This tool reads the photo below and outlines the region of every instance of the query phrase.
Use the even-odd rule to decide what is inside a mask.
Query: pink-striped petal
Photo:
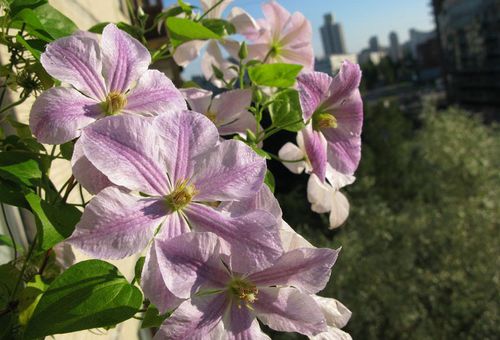
[[[101,115],[102,111],[101,106],[95,100],[85,96],[74,89],[70,88],[57,87],[49,89],[41,94],[36,100],[32,107],[29,120],[30,128],[33,133],[41,143],[54,144],[61,144],[80,136],[80,129],[92,123]]]
[[[318,176],[320,180],[324,181],[326,173],[327,165],[327,142],[325,138],[321,132],[313,130],[311,123],[302,130],[302,134],[304,143],[304,147],[309,161],[312,167],[312,172]]]
[[[155,231],[167,213],[165,205],[162,200],[147,198],[140,198],[129,194],[115,187],[108,187],[95,196],[86,207],[81,219],[72,235],[68,240],[71,245],[76,247],[93,257],[109,259],[120,259],[139,252],[144,249],[153,236]]]
[[[332,79],[328,74],[320,72],[313,72],[300,75],[297,80],[301,106],[302,108],[304,120],[307,120],[312,117],[313,113],[318,109],[323,101],[327,99]]]
[[[236,89],[238,90],[227,91],[214,97],[212,103],[210,110],[215,113],[216,113],[218,125],[227,124],[236,120],[241,112],[246,111],[251,104],[252,95],[252,91],[249,89]]]
[[[199,56],[201,50],[206,43],[206,40],[193,40],[184,43],[177,47],[173,55],[173,58],[177,65],[184,67],[194,60]]]
[[[311,336],[326,331],[326,321],[320,309],[314,300],[308,295],[300,292],[296,289],[287,287],[282,288],[272,287],[259,289],[258,297],[253,306],[258,319],[271,328],[275,330],[287,332],[297,332],[302,334]]]
[[[255,316],[249,309],[235,303],[232,303],[225,315],[223,320],[225,328],[228,331],[227,340],[271,340],[265,333],[263,333]]]
[[[260,29],[257,23],[247,12],[240,8],[235,7],[231,9],[231,10],[227,18],[227,20],[235,26],[237,33],[242,35],[251,41],[257,39],[260,34]]]
[[[222,202],[218,209],[228,211],[231,215],[235,216],[247,214],[248,212],[256,210],[263,210],[270,213],[275,217],[278,222],[282,217],[282,211],[277,200],[267,185],[263,185],[256,195],[250,198],[238,201],[232,201]]]
[[[73,175],[78,182],[90,193],[95,195],[103,189],[107,187],[112,185],[111,181],[91,163],[85,155],[81,143],[79,139],[75,144],[73,153],[71,161]]]
[[[339,72],[332,80],[330,87],[330,95],[328,99],[324,102],[325,109],[335,105],[339,103],[343,100],[351,96],[354,92],[358,90],[361,79],[361,70],[359,65],[350,62],[346,60],[343,62]]]
[[[101,42],[102,49],[103,69],[103,74],[106,81],[108,92],[116,92],[125,93],[130,87],[131,83],[137,80],[148,68],[151,61],[151,56],[149,52],[140,42],[133,38],[127,33],[121,30],[115,24],[108,24],[103,30]]]
[[[183,95],[188,103],[189,103],[190,109],[196,112],[201,113],[206,115],[210,107],[212,99],[212,92],[207,90],[196,88],[188,88],[186,89],[180,89],[180,91]]]
[[[46,71],[55,78],[72,85],[78,90],[88,96],[98,101],[104,101],[107,93],[105,83],[102,74],[102,66],[101,51],[96,40],[82,35],[60,38],[47,45],[45,51],[41,56],[41,62]]]
[[[282,285],[293,286],[305,293],[315,293],[323,289],[328,281],[331,273],[331,269],[337,258],[339,251],[326,248],[299,248],[286,253],[281,257],[271,266],[261,271],[253,273],[249,276],[249,280],[258,286],[267,286]]]
[[[234,140],[229,140],[221,143],[212,151],[195,160],[195,168],[199,170],[193,175],[193,183],[198,193],[195,199],[198,201],[216,201],[237,200],[254,196],[262,186],[266,168],[265,160],[256,154],[252,149],[242,142]]]
[[[157,239],[164,240],[168,240],[172,238],[176,237],[182,234],[190,232],[191,228],[185,218],[185,216],[177,212],[171,212],[167,217],[163,223],[158,234],[154,237]]]
[[[282,255],[282,250],[276,218],[270,214],[264,211],[257,210],[244,215],[232,216],[226,212],[216,210],[208,206],[195,203],[185,208],[185,213],[190,224],[195,231],[202,231],[215,233],[225,241],[232,254],[238,254],[238,256],[233,256],[231,265],[233,270],[237,272],[243,273],[269,266]]]
[[[188,109],[183,96],[168,77],[163,73],[157,70],[148,70],[143,72],[138,81],[136,86],[127,94],[127,103],[123,110],[124,113],[128,113],[137,114],[145,116],[154,116],[169,112],[173,112]]]
[[[186,111],[163,114],[155,118],[152,125],[160,137],[161,141],[157,148],[160,149],[165,160],[166,169],[173,186],[176,182],[190,179],[195,172],[195,170],[200,171],[199,167],[195,166],[193,159],[213,148],[218,142],[219,136],[215,125],[207,118],[203,115],[198,113]]]
[[[98,170],[105,174],[112,183],[133,190],[156,196],[165,195],[168,191],[169,185],[162,156],[158,147],[159,142],[149,120],[138,116],[123,115],[109,117],[102,119],[85,129],[81,137],[81,143],[86,156]]]

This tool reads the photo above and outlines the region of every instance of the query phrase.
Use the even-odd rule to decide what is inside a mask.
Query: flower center
[[[323,113],[314,113],[312,119],[313,129],[317,131],[326,128],[337,128],[338,124],[337,123],[337,119],[331,114],[325,112]]]
[[[258,290],[255,285],[243,279],[239,278],[233,278],[229,284],[229,291],[232,296],[237,298],[239,301],[238,307],[241,308],[241,304],[244,304],[247,308],[252,309],[251,305],[257,300]]]
[[[217,117],[216,113],[212,112],[213,111],[209,111],[205,113],[205,116],[211,121],[215,124],[216,123],[216,119]]]
[[[188,205],[192,200],[197,193],[196,189],[195,189],[194,185],[188,184],[187,179],[177,184],[173,192],[166,196],[165,199],[167,204],[173,211],[177,211],[182,209]]]
[[[118,113],[125,107],[127,103],[127,99],[125,95],[119,92],[110,92],[106,98],[106,101],[102,103],[106,115],[113,115]]]
[[[280,43],[278,42],[273,42],[271,46],[271,48],[269,54],[271,57],[275,57],[279,55],[280,55],[281,51],[282,48]]]

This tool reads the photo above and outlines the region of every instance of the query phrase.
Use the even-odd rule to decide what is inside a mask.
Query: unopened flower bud
[[[254,92],[253,93],[253,101],[257,103],[260,103],[262,101],[263,95],[261,90],[257,88],[256,88]]]
[[[248,47],[245,41],[243,41],[241,45],[239,50],[238,55],[240,59],[240,60],[244,60],[248,55]]]

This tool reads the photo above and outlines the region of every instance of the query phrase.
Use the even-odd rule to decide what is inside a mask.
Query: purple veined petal
[[[327,99],[332,79],[328,74],[320,72],[313,72],[300,75],[297,80],[301,106],[302,107],[304,120],[307,120],[312,117],[313,113],[318,109],[323,101]]]
[[[207,80],[211,81],[215,86],[220,88],[225,87],[225,83],[221,80],[214,77],[213,65],[214,66],[221,70],[223,74],[223,79],[227,82],[234,78],[238,75],[236,71],[230,67],[235,65],[224,58],[220,49],[217,44],[214,40],[209,40],[201,65],[201,69],[203,74]]]
[[[274,1],[270,1],[270,2],[262,4],[261,8],[266,20],[269,24],[270,27],[274,34],[278,34],[282,31],[290,17],[290,13],[283,7]],[[279,36],[275,36],[274,38],[279,38]]]
[[[343,62],[339,72],[332,80],[330,87],[330,96],[324,103],[325,107],[330,107],[340,102],[344,99],[350,97],[354,92],[358,90],[361,79],[361,70],[359,65],[350,62],[346,60]]]
[[[155,239],[166,240],[176,237],[182,234],[190,232],[191,229],[189,225],[184,216],[177,212],[171,212],[167,217],[161,226],[159,233],[155,237]]]
[[[313,173],[309,178],[308,182],[307,191],[307,196],[308,200],[311,204],[311,210],[317,213],[325,213],[330,211],[333,203],[333,197],[336,190],[327,183],[322,181]]]
[[[127,95],[127,103],[122,112],[126,113],[137,114],[145,116],[155,116],[167,112],[171,112],[188,109],[183,96],[168,77],[158,70],[146,70],[140,77],[136,85]]]
[[[88,159],[85,155],[81,143],[79,139],[75,144],[73,153],[71,161],[73,175],[78,182],[90,193],[94,195],[101,191],[103,189],[107,187],[112,185],[108,178],[93,165]]]
[[[359,164],[361,157],[361,137],[353,138],[347,140],[340,140],[333,142],[328,141],[328,162],[333,168],[342,173],[348,175],[353,175],[357,168]],[[329,136],[327,135],[328,131],[324,131],[327,140]]]
[[[259,288],[258,298],[255,302],[253,306],[258,319],[271,328],[275,330],[289,332],[296,332],[311,336],[326,331],[326,321],[319,307],[316,303],[309,295],[302,293],[295,288],[285,287],[282,288],[272,287],[266,288]]]
[[[280,159],[285,160],[290,162],[282,162],[283,165],[290,170],[293,174],[300,174],[306,170],[309,171],[309,166],[305,160],[300,161],[298,160],[304,159],[306,155],[304,153],[301,149],[294,144],[290,142],[288,142],[279,150],[278,155]]]
[[[180,89],[180,91],[188,103],[191,110],[199,113],[206,114],[209,110],[212,99],[212,92],[207,90],[196,88],[189,88],[185,89]]]
[[[106,83],[109,92],[114,92],[125,93],[130,87],[131,83],[137,80],[148,68],[151,61],[151,56],[148,50],[138,41],[125,32],[121,30],[114,24],[109,24],[103,29],[101,42],[103,65],[103,73]]]
[[[192,111],[182,111],[163,114],[155,118],[153,122],[154,129],[159,136],[161,141],[157,148],[161,149],[166,165],[167,172],[173,185],[177,182],[189,179],[195,171],[200,171],[195,166],[193,159],[194,158],[210,150],[218,143],[219,137],[216,127],[210,120],[203,115]]]
[[[174,295],[180,298],[188,298],[199,291],[218,289],[222,289],[229,282],[230,278],[228,271],[224,266],[221,260],[223,254],[219,239],[214,233],[203,233],[192,232],[183,234],[169,240],[155,240],[155,248],[158,261],[165,285]]]
[[[240,215],[232,217],[229,213],[216,210],[211,207],[194,203],[185,208],[185,213],[190,224],[195,231],[207,232],[211,232],[216,234],[226,242],[232,253],[236,253],[240,256],[233,256],[231,266],[233,270],[240,273],[244,273],[261,269],[271,265],[275,260],[281,256],[282,252],[281,242],[279,236],[279,231],[275,217],[264,211],[257,210],[244,215]]]
[[[245,199],[238,201],[228,201],[220,203],[219,209],[229,212],[233,216],[244,215],[251,211],[258,210],[262,210],[271,213],[275,217],[278,222],[282,217],[282,211],[280,207],[279,203],[267,185],[263,185],[256,195],[250,198]]]
[[[220,19],[222,16],[222,14],[229,4],[231,4],[233,0],[225,0],[221,2],[217,7],[217,4],[218,0],[200,0],[200,3],[204,13],[210,10],[206,16],[206,18],[211,19]],[[212,9],[215,5],[216,7]]]
[[[151,301],[158,309],[161,314],[162,314],[179,306],[184,301],[176,297],[166,286],[162,276],[157,258],[154,242],[148,252],[145,260],[140,282],[141,283],[141,287],[145,297]]]
[[[280,43],[284,46],[292,46],[298,43],[305,43],[312,48],[312,28],[310,23],[302,13],[298,12],[294,12],[290,17],[282,33],[282,38],[281,36]]]
[[[352,340],[352,337],[347,333],[335,327],[329,326],[327,326],[327,330],[314,336],[308,338],[311,340]]]
[[[248,308],[240,306],[234,303],[231,303],[223,319],[224,327],[227,331],[227,340],[240,340],[244,339],[259,340],[271,340],[261,329],[257,320],[252,312]]]
[[[169,184],[161,153],[158,147],[158,140],[156,134],[151,125],[151,120],[138,116],[122,115],[104,118],[93,124],[84,130],[80,139],[85,154],[95,167],[108,177],[111,182],[131,190],[138,191],[155,196],[163,196],[168,192]]]
[[[177,47],[174,52],[173,57],[174,61],[180,66],[185,67],[191,62],[199,56],[201,50],[206,43],[206,40],[193,40],[184,43]]]
[[[101,73],[102,67],[101,51],[96,39],[76,35],[58,39],[47,45],[45,52],[41,56],[41,62],[46,71],[55,78],[72,85],[78,90],[92,98],[98,101],[104,101],[107,93],[104,79]]]
[[[350,206],[348,201],[344,194],[339,191],[335,191],[333,195],[331,209],[329,217],[330,230],[336,228],[342,225],[347,219],[349,214],[349,210]]]
[[[247,110],[248,107],[250,107],[252,98],[252,91],[249,89],[236,89],[238,90],[227,91],[220,94],[214,97],[212,103],[210,110],[217,114],[217,122],[221,124],[227,124],[237,119],[240,113]]]
[[[139,252],[144,249],[153,236],[155,231],[167,213],[165,205],[162,200],[136,197],[115,187],[109,187],[104,189],[95,196],[86,207],[80,221],[77,225],[74,232],[68,240],[71,245],[96,258],[115,259],[120,259]]]
[[[306,239],[296,232],[295,232],[283,219],[280,230],[280,236],[284,251],[287,252],[300,248],[316,248],[311,244]]]
[[[256,134],[257,128],[257,123],[255,117],[251,112],[245,110],[240,112],[238,116],[232,121],[228,123],[222,123],[218,125],[219,134],[223,136],[226,135],[239,134],[245,137],[246,135],[247,129]],[[262,128],[260,125],[260,131]]]
[[[194,296],[180,305],[168,319],[164,322],[154,338],[156,340],[161,340],[165,339],[174,340],[182,340],[186,339],[195,340],[218,340],[227,338],[225,332],[222,328],[222,317],[226,310],[229,302],[224,294],[212,294],[203,296]]]
[[[80,136],[80,129],[94,122],[101,114],[101,108],[98,102],[83,95],[74,89],[70,88],[56,87],[43,92],[35,101],[30,112],[29,124],[31,130],[39,142],[50,144],[61,144]]]
[[[352,314],[350,310],[339,301],[335,299],[312,295],[312,297],[316,302],[321,309],[326,320],[328,326],[333,326],[339,328],[343,328],[348,322]]]
[[[260,29],[257,23],[247,12],[240,8],[233,7],[228,15],[227,20],[235,26],[237,33],[242,35],[251,41],[252,41],[258,38],[260,34]]]
[[[236,200],[254,196],[262,186],[266,170],[266,164],[264,159],[258,155],[249,147],[241,141],[231,140],[221,142],[214,150],[195,159],[195,167],[198,171],[193,174],[192,181],[198,193],[195,197],[195,201],[217,201]]]
[[[326,248],[299,248],[283,254],[273,265],[261,271],[252,274],[247,278],[257,286],[267,286],[282,285],[293,286],[303,292],[312,294],[322,290],[326,285],[331,274],[331,269],[337,258],[339,251]]]
[[[302,134],[304,143],[304,147],[309,161],[312,167],[312,172],[317,175],[320,180],[324,181],[326,173],[327,165],[327,142],[325,138],[321,132],[313,130],[311,123],[302,130]]]

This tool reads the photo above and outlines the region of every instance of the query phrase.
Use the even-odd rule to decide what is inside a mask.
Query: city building
[[[396,32],[391,32],[389,35],[389,55],[392,61],[395,62],[399,61],[402,57],[402,50],[400,45],[399,42],[398,36]]]
[[[333,54],[345,54],[346,52],[345,42],[343,30],[341,23],[335,23],[334,20],[333,14],[324,14],[324,23],[320,30],[324,50],[325,58]]]
[[[369,50],[372,52],[378,52],[380,49],[379,41],[377,36],[372,36],[369,40]]]
[[[331,75],[332,73],[332,67],[330,62],[330,58],[325,57],[321,59],[316,58],[315,60],[314,69],[315,71],[320,72],[326,73]]]
[[[373,63],[374,65],[378,65],[381,61],[383,58],[387,57],[387,52],[383,50],[376,51],[372,51],[368,48],[361,51],[357,56],[358,61],[361,65],[365,64],[369,62]]]
[[[413,28],[409,30],[409,37],[410,35],[409,46],[410,52],[412,57],[415,59],[417,58],[417,46],[426,41],[435,37],[436,35],[436,31],[431,31],[429,32],[419,31]]]
[[[433,5],[441,49],[446,86],[449,100],[462,104],[480,107],[500,106],[500,0],[433,0]]]

